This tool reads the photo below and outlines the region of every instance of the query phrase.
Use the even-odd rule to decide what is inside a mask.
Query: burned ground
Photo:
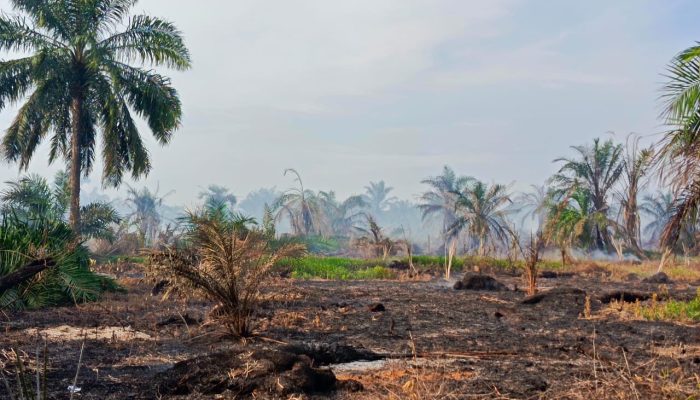
[[[0,361],[10,371],[16,366],[9,349],[18,350],[31,368],[37,347],[37,332],[47,338],[49,354],[48,388],[54,399],[68,398],[67,387],[72,383],[82,341],[86,343],[78,384],[83,399],[229,398],[252,393],[258,398],[513,398],[685,398],[700,391],[700,329],[699,325],[632,319],[611,304],[600,302],[612,293],[666,293],[669,297],[690,298],[698,288],[693,284],[678,282],[661,285],[636,281],[611,281],[600,277],[563,274],[541,279],[538,301],[528,300],[521,290],[491,292],[453,289],[451,284],[436,279],[428,281],[320,281],[272,280],[265,290],[265,298],[254,333],[245,343],[233,339],[206,319],[207,303],[162,299],[151,294],[152,284],[133,271],[119,278],[129,293],[111,295],[97,303],[3,316]],[[523,284],[519,278],[505,275],[496,278],[511,289]],[[275,364],[273,355],[289,363]],[[369,311],[379,303],[384,307]]]

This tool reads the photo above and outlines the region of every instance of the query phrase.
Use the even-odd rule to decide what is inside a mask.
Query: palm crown
[[[126,172],[137,178],[149,173],[151,165],[131,110],[144,119],[160,144],[168,144],[181,119],[181,104],[177,93],[168,78],[142,66],[164,66],[184,70],[190,66],[190,57],[180,33],[172,23],[144,15],[126,17],[137,0],[12,0],[12,5],[22,16],[0,16],[0,50],[30,53],[22,58],[0,62],[0,109],[9,103],[24,102],[2,140],[2,153],[7,160],[19,163],[20,169],[26,169],[38,145],[51,133],[49,163],[61,157],[70,163],[71,197],[71,224],[77,229],[79,221],[80,174],[88,175],[93,167],[98,130],[101,134],[104,185],[118,186]]]

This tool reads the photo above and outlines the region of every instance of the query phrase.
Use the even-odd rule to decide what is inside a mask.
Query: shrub
[[[62,305],[95,300],[106,290],[117,290],[118,286],[110,279],[99,275],[90,270],[89,252],[86,247],[76,241],[75,236],[65,222],[57,220],[37,219],[28,220],[18,217],[14,214],[5,214],[0,217],[0,280],[25,275],[20,279],[15,279],[10,288],[0,289],[0,309],[20,309]],[[37,268],[28,274],[22,273],[31,269],[33,263]]]
[[[153,252],[149,256],[149,264],[158,272],[174,282],[177,287],[188,287],[194,290],[182,293],[187,296],[197,292],[217,304],[211,315],[225,325],[235,335],[247,337],[250,333],[250,319],[259,301],[259,288],[268,275],[273,265],[282,257],[296,257],[304,252],[304,246],[300,244],[288,243],[273,245],[262,231],[247,227],[233,216],[218,213],[214,214],[205,212],[190,213],[187,219],[187,226],[182,247]]]

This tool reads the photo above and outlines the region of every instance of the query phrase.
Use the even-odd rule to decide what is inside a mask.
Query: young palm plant
[[[251,319],[259,302],[260,288],[274,265],[280,258],[301,256],[305,250],[302,244],[286,243],[275,245],[269,241],[264,232],[250,227],[248,223],[232,215],[206,211],[190,213],[187,219],[185,238],[186,248],[171,248],[164,251],[150,253],[150,264],[159,272],[176,283],[173,287],[188,287],[212,301],[216,304],[211,316],[224,324],[234,335],[245,337],[251,334]],[[193,292],[182,292],[189,296]]]
[[[159,144],[167,144],[180,123],[181,107],[179,97],[168,78],[144,67],[165,66],[181,70],[190,68],[190,56],[180,33],[172,23],[145,15],[134,16],[125,21],[136,0],[94,0],[90,1],[58,0],[51,1],[11,0],[11,4],[20,16],[0,15],[0,50],[28,54],[22,58],[0,62],[0,108],[19,101],[24,101],[2,140],[2,154],[7,160],[19,163],[20,169],[26,169],[39,145],[51,131],[49,162],[62,158],[70,163],[70,224],[76,233],[80,233],[80,178],[91,171],[95,157],[97,138],[100,134],[102,142],[103,182],[107,185],[118,186],[126,172],[137,178],[147,174],[152,166],[131,111],[144,118]]]

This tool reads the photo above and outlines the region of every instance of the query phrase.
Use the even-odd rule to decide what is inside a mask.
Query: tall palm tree
[[[421,183],[428,185],[429,189],[420,196],[418,206],[422,213],[424,219],[434,216],[438,216],[442,218],[442,228],[443,234],[448,234],[449,229],[454,223],[456,219],[455,209],[456,193],[461,191],[470,183],[474,181],[474,178],[465,176],[461,177],[457,176],[453,170],[448,166],[444,166],[442,175],[431,177],[424,179]]]
[[[210,207],[220,206],[221,205],[233,209],[237,203],[237,199],[235,195],[231,193],[229,189],[223,186],[213,184],[208,186],[206,190],[200,192],[198,198],[204,200],[205,206]]]
[[[498,184],[489,185],[480,181],[477,181],[461,190],[455,192],[456,220],[449,229],[453,236],[457,236],[461,232],[466,230],[470,236],[478,241],[478,256],[486,256],[486,245],[505,242],[509,236],[507,217],[509,213],[507,206],[512,203],[507,186]]]
[[[700,208],[700,146],[700,42],[686,49],[673,58],[667,69],[667,82],[663,89],[663,98],[665,102],[664,116],[669,130],[660,144],[657,157],[661,164],[660,172],[663,182],[669,183],[674,197],[673,212],[665,227],[661,236],[661,246],[668,250],[674,247],[689,222],[696,224]],[[663,267],[664,256],[658,269]]]
[[[431,177],[424,179],[421,183],[429,185],[430,188],[420,196],[420,202],[418,206],[421,211],[423,220],[436,215],[442,218],[442,231],[445,251],[447,256],[445,262],[446,278],[449,280],[452,262],[456,250],[458,237],[451,228],[457,220],[456,211],[456,193],[461,191],[470,183],[475,180],[470,177],[459,177],[455,173],[449,166],[444,166],[442,175]]]
[[[80,174],[87,176],[93,167],[98,130],[101,134],[104,185],[119,186],[125,172],[136,178],[146,175],[152,166],[131,111],[145,119],[155,138],[162,144],[167,144],[180,123],[181,107],[179,97],[168,78],[144,67],[163,66],[184,70],[190,67],[190,56],[180,33],[172,23],[145,15],[134,16],[125,21],[136,0],[10,0],[18,16],[0,15],[0,50],[29,53],[23,58],[0,62],[0,108],[24,99],[15,119],[7,130],[2,142],[2,154],[7,160],[19,163],[20,169],[26,169],[39,144],[51,133],[49,162],[62,158],[70,164],[70,225],[78,232],[80,228]]]
[[[377,215],[386,210],[390,203],[396,199],[395,197],[389,197],[389,193],[393,190],[393,187],[387,186],[383,180],[376,182],[370,182],[368,186],[365,186],[365,194],[364,196],[366,201],[369,205],[371,212]]]
[[[552,177],[552,181],[559,186],[561,192],[567,192],[574,188],[581,188],[590,198],[590,202],[594,213],[605,216],[605,218],[596,218],[600,221],[607,223],[609,210],[609,201],[614,187],[622,175],[624,166],[622,145],[614,144],[611,139],[601,143],[600,139],[595,139],[592,146],[572,146],[577,154],[575,158],[559,158],[554,161],[563,163],[558,173]],[[595,242],[598,249],[603,250],[608,249],[612,246],[612,242],[608,225],[595,225]]]

